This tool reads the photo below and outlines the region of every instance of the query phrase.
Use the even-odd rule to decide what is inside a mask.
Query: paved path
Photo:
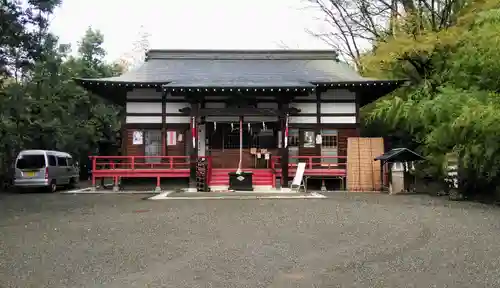
[[[146,201],[139,195],[0,194],[0,287],[238,287],[500,287],[499,267],[500,255],[500,213],[498,209],[478,204],[449,202],[422,196],[394,196],[358,194],[331,194],[329,199],[305,200]]]

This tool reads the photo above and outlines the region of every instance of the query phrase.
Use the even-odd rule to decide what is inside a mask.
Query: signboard
[[[133,135],[132,139],[133,145],[142,145],[143,143],[143,131],[133,131]]]
[[[321,145],[322,143],[322,135],[318,134],[316,136],[316,144],[317,144]]]
[[[177,132],[175,131],[167,131],[167,146],[175,146],[177,143]]]

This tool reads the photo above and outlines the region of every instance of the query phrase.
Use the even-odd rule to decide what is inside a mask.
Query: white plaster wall
[[[326,123],[330,124],[332,123],[337,124],[335,123],[342,124],[355,124],[356,122],[356,117],[354,116],[322,116],[321,119],[321,123]]]
[[[126,112],[129,113],[161,113],[161,102],[154,103],[140,102],[127,102],[126,105]]]
[[[166,107],[166,113],[180,113],[179,110],[180,109],[187,107],[191,107],[189,103],[175,102],[168,102],[167,100]]]
[[[311,113],[316,114],[317,112],[317,104],[315,103],[301,103],[293,102],[289,104],[289,107],[293,107],[301,110],[300,113],[300,114],[307,113]]]
[[[313,124],[317,122],[317,120],[316,116],[293,116],[289,117],[289,122],[295,124]]]
[[[188,116],[166,116],[166,123],[190,123],[190,117]],[[160,119],[161,121],[161,116]]]
[[[325,92],[321,93],[321,99],[324,100],[355,100],[355,93],[350,91],[346,89],[330,89]]]
[[[356,105],[353,101],[352,103],[321,103],[320,106],[320,113],[335,113],[339,114],[346,113],[356,113]]]
[[[150,124],[161,123],[161,116],[126,116],[126,123],[135,124],[133,123],[142,124]]]

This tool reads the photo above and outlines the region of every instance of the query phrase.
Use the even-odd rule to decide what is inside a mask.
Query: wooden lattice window
[[[289,129],[288,134],[288,146],[293,147],[298,147],[299,145],[299,133],[298,129]]]
[[[162,150],[161,130],[145,130],[144,133],[144,151],[145,156],[161,156]],[[162,160],[159,158],[146,158],[145,162],[150,162],[152,163],[159,162]]]
[[[322,135],[322,147],[327,148],[337,148],[338,144],[338,140],[337,135]]]

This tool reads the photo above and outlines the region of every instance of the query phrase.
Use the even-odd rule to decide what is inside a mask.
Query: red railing
[[[90,156],[92,160],[92,170],[95,171],[105,169],[114,169],[112,170],[121,169],[178,169],[189,168],[190,160],[189,156]],[[148,162],[145,160],[158,160],[158,162]]]
[[[95,178],[113,178],[116,184],[119,177],[125,177],[148,178],[150,177],[157,178],[158,186],[161,178],[171,177],[176,178],[189,177],[189,171],[191,160],[190,156],[90,156],[92,163],[92,181],[95,186]],[[205,159],[207,162],[206,176],[208,181],[210,181],[212,169],[212,161],[211,157],[203,156],[199,156],[198,159]]]
[[[295,168],[298,162],[306,162],[306,169],[346,169],[347,165],[347,156],[289,156],[289,162],[287,166]],[[271,167],[277,169],[281,169],[281,156],[273,156],[271,159]],[[337,159],[337,163],[325,162],[320,162],[324,159]]]

